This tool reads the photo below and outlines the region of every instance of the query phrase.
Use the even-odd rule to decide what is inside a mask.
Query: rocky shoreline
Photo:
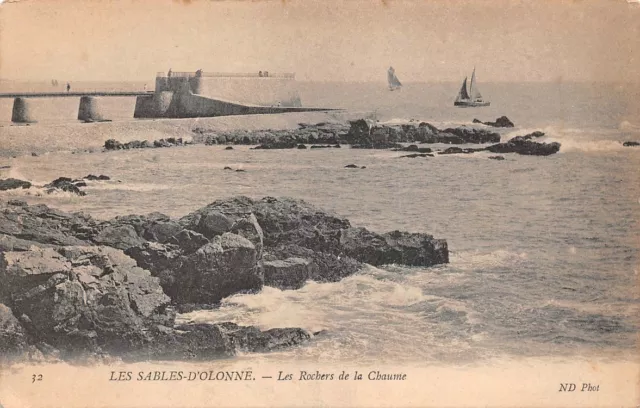
[[[82,213],[66,213],[41,205],[31,205],[15,200],[0,205],[0,274],[3,284],[0,290],[0,357],[5,361],[61,361],[84,362],[116,358],[128,361],[159,360],[201,360],[230,357],[239,352],[264,352],[294,346],[311,340],[315,335],[299,328],[278,328],[264,331],[227,322],[212,324],[176,324],[176,311],[213,306],[223,298],[238,293],[256,293],[265,285],[292,291],[303,286],[306,281],[333,282],[356,273],[365,263],[373,265],[397,264],[427,267],[448,262],[447,241],[425,234],[394,231],[382,234],[351,226],[348,220],[325,212],[301,200],[269,197],[258,200],[240,196],[214,202],[177,220],[159,213],[122,216],[102,222]]]
[[[543,132],[536,132],[523,136],[518,136],[504,143],[500,143],[501,139],[500,134],[488,129],[463,126],[441,130],[426,122],[417,124],[383,125],[364,119],[360,119],[346,123],[333,123],[323,122],[315,124],[300,123],[298,129],[252,131],[246,130],[220,131],[197,127],[193,129],[193,140],[189,142],[172,138],[153,141],[134,141],[123,144],[113,139],[105,141],[104,150],[113,150],[183,146],[188,144],[227,145],[226,150],[232,150],[232,145],[254,145],[253,149],[306,149],[309,144],[311,149],[320,148],[339,148],[344,145],[359,149],[392,149],[398,151],[408,151],[420,153],[408,157],[429,157],[432,149],[412,145],[407,148],[401,143],[450,144],[495,144],[486,148],[470,149],[459,153],[456,149],[448,149],[439,154],[468,153],[485,150],[503,153],[516,153],[526,155],[549,155],[559,152],[560,143],[543,143],[532,141],[534,137],[544,136]],[[513,123],[504,115],[493,122],[481,122],[475,118],[474,122],[493,127],[514,127]]]

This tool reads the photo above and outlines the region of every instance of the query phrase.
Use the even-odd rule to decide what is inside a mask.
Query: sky
[[[485,82],[560,81],[597,81],[640,82],[640,4],[621,0],[472,0],[366,0],[273,0],[269,1],[153,0],[114,0],[92,1],[60,0],[6,0],[0,7],[0,78],[17,80],[104,81],[132,81],[153,80],[157,71],[194,71],[201,68],[206,72],[294,72],[298,80],[327,81],[386,81],[386,69],[392,65],[403,82],[437,82],[460,81],[476,67],[478,79]]]

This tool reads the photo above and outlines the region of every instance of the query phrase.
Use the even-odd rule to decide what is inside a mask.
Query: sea
[[[278,327],[301,327],[319,334],[306,344],[279,352],[241,355],[237,359],[277,362],[452,365],[485,364],[490,361],[538,358],[577,360],[637,361],[640,320],[639,264],[640,246],[640,147],[623,147],[624,140],[640,141],[640,85],[605,83],[480,83],[481,91],[491,107],[467,109],[452,107],[459,83],[406,83],[401,90],[390,92],[383,83],[299,83],[303,105],[345,109],[352,117],[369,117],[384,123],[417,123],[424,120],[439,127],[471,125],[474,117],[487,122],[505,114],[517,127],[499,130],[503,140],[537,130],[546,132],[542,141],[558,141],[562,146],[558,154],[545,157],[504,154],[505,161],[488,160],[489,153],[438,156],[431,158],[401,158],[402,153],[385,150],[333,149],[253,150],[248,146],[225,147],[197,145],[175,148],[104,152],[99,148],[106,139],[128,140],[190,137],[193,126],[230,128],[293,127],[300,121],[340,119],[340,112],[307,116],[294,114],[203,119],[132,120],[134,98],[113,98],[102,101],[105,114],[114,122],[87,124],[76,121],[78,98],[33,100],[32,107],[39,122],[25,127],[10,124],[12,99],[0,99],[0,178],[13,177],[31,181],[36,187],[0,193],[0,199],[21,199],[69,211],[83,211],[101,219],[158,211],[178,218],[217,199],[238,195],[296,197],[350,219],[351,223],[378,232],[397,230],[428,233],[448,241],[451,263],[428,268],[393,265],[363,268],[359,273],[334,283],[309,282],[299,291],[265,287],[259,294],[226,297],[219,308],[179,315],[180,322],[233,322],[268,329]],[[47,194],[41,186],[60,176],[78,178],[92,173],[111,176],[108,182],[88,182],[87,195]],[[72,83],[73,90],[144,89],[141,83]],[[50,84],[2,82],[0,92],[49,90]],[[223,171],[226,165],[246,172]],[[347,163],[367,167],[347,170]]]

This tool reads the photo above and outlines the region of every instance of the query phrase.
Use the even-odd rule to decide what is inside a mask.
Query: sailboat
[[[478,107],[489,106],[490,102],[484,101],[482,96],[478,89],[476,84],[475,73],[475,66],[474,68],[471,79],[469,90],[467,92],[467,76],[464,80],[462,86],[454,103],[454,106],[463,107]]]
[[[393,67],[390,67],[388,71],[388,80],[389,90],[392,91],[399,89],[403,86],[402,85],[395,74],[395,71]]]

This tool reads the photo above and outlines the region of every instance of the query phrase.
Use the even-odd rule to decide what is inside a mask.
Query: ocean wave
[[[497,250],[487,253],[476,250],[474,251],[469,251],[455,252],[451,253],[450,258],[451,265],[457,268],[477,270],[478,269],[501,267],[515,265],[526,261],[528,257],[526,252],[514,252],[506,250]]]

